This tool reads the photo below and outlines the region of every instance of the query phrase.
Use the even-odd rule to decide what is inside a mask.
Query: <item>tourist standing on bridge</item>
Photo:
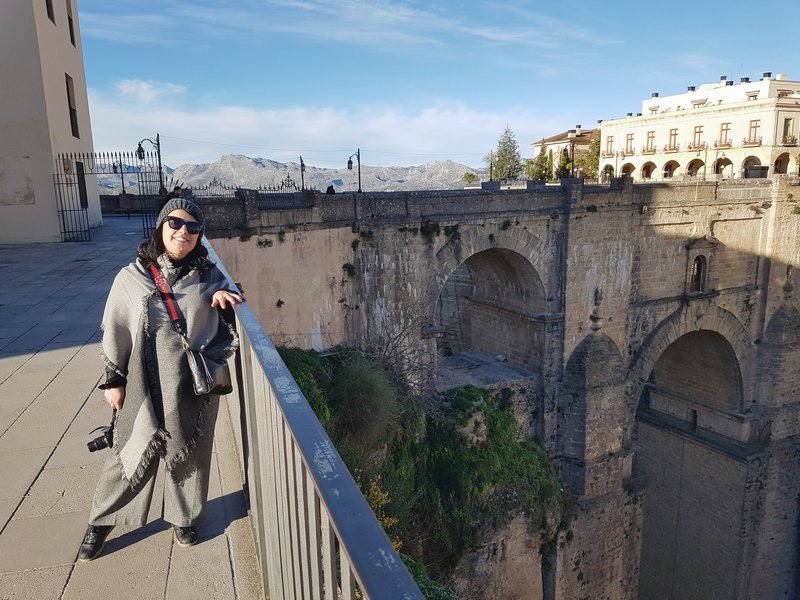
[[[173,525],[175,538],[180,546],[191,546],[199,540],[196,526],[202,519],[207,500],[212,445],[219,395],[196,395],[183,343],[207,356],[230,357],[239,343],[234,330],[222,319],[220,310],[242,301],[241,296],[227,289],[227,279],[207,256],[206,248],[200,243],[205,218],[199,207],[188,199],[173,198],[161,209],[153,235],[138,247],[136,261],[118,272],[108,297],[102,323],[103,332],[102,349],[106,365],[105,400],[114,408],[113,446],[98,481],[86,533],[79,552],[80,560],[92,560],[101,553],[106,537],[114,525],[145,525],[159,464],[163,458],[166,471],[163,495],[163,518]],[[157,278],[160,273],[168,285]]]

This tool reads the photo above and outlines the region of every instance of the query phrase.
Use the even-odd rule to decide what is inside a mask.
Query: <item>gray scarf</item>
[[[173,329],[160,296],[147,269],[138,261],[122,269],[116,277],[107,301],[103,318],[103,357],[108,367],[127,378],[125,402],[115,421],[113,448],[124,479],[134,489],[155,456],[164,457],[167,471],[178,481],[193,471],[190,457],[200,435],[207,405],[213,397],[195,395],[180,337]],[[162,254],[158,264],[172,286],[174,297],[186,320],[187,336],[192,348],[213,356],[230,357],[238,346],[238,337],[211,306],[213,293],[227,287],[227,280],[215,266],[203,272],[185,267],[176,267]]]

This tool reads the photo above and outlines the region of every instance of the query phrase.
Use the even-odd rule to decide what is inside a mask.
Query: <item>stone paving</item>
[[[250,600],[263,597],[237,452],[229,413],[222,404],[217,423],[207,521],[200,529],[201,543],[188,549],[175,544],[170,526],[160,518],[161,501],[157,490],[146,527],[113,529],[101,557],[89,563],[75,562],[78,548],[85,530],[96,478],[107,451],[89,453],[86,447],[92,428],[108,424],[111,412],[97,387],[104,369],[100,357],[100,322],[106,296],[117,270],[132,260],[143,232],[139,218],[106,217],[103,226],[92,230],[92,242],[19,245],[0,245],[0,600],[12,599],[189,599],[210,598]]]

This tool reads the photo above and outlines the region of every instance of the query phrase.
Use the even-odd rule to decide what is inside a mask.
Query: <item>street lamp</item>
[[[352,154],[348,159],[347,164],[347,169],[351,171],[353,167],[353,163],[352,159],[354,155],[357,158],[358,174],[358,193],[362,193],[361,184],[361,169],[360,152],[360,148],[358,148],[356,153]]]
[[[568,131],[568,136],[570,143],[570,177],[573,178],[575,177],[575,140],[577,136],[575,128]]]
[[[122,194],[124,195],[126,194],[124,178],[124,174],[125,168],[122,161],[115,161],[112,165],[112,169],[115,174],[119,172],[121,180],[122,188]]]
[[[163,195],[165,191],[163,180],[163,176],[161,158],[160,137],[158,133],[156,135],[155,141],[149,138],[145,138],[139,141],[135,154],[140,161],[144,161],[145,157],[145,151],[142,146],[142,143],[146,141],[150,143],[156,150],[158,163],[159,185],[159,194]]]
[[[302,156],[300,156],[300,164],[301,184],[301,190],[304,190],[304,181],[305,165]]]

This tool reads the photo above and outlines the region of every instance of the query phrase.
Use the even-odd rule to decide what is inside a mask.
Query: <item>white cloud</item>
[[[158,99],[184,93],[187,89],[183,86],[167,82],[162,82],[150,80],[126,79],[118,81],[114,84],[117,93],[131,103],[140,104],[144,103],[147,104],[154,102]]]
[[[523,155],[529,154],[529,143],[560,130],[565,119],[559,116],[544,120],[531,109],[513,107],[506,111],[481,111],[459,102],[442,100],[431,106],[413,108],[391,105],[365,105],[344,111],[333,107],[300,106],[280,108],[257,108],[242,106],[213,106],[188,108],[181,105],[181,98],[159,93],[171,84],[150,81],[119,84],[116,89],[128,92],[109,95],[90,89],[90,102],[95,150],[101,151],[132,150],[139,139],[161,133],[163,161],[171,166],[187,163],[214,162],[221,154],[242,154],[282,161],[297,160],[301,153],[308,164],[323,167],[343,165],[350,154],[360,147],[364,165],[413,165],[435,160],[449,159],[475,167],[481,166],[485,155],[494,148],[506,124],[514,130]]]

